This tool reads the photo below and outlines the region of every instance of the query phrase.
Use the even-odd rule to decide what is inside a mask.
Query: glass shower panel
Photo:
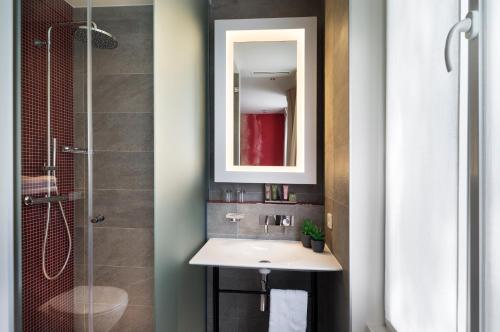
[[[63,0],[42,1],[36,0],[21,0],[20,5],[21,29],[21,147],[22,197],[23,201],[21,241],[22,245],[22,305],[23,331],[45,332],[60,331],[85,331],[84,318],[87,308],[85,290],[88,255],[85,243],[85,229],[87,220],[85,204],[86,200],[86,124],[84,117],[87,96],[85,88],[86,74],[86,56],[79,51],[83,44],[77,33],[80,23],[78,16],[85,15],[86,9],[77,10]]]
[[[459,20],[460,0],[413,0],[409,1],[389,0],[387,6],[387,201],[386,248],[386,317],[395,330],[409,332],[455,332],[460,330],[461,322],[457,312],[459,305],[459,291],[462,279],[458,271],[463,271],[464,262],[459,247],[463,246],[461,230],[463,211],[459,209],[459,200],[462,194],[459,181],[460,163],[464,159],[459,153],[460,130],[459,85],[459,70],[447,74],[444,62],[444,44],[449,28]],[[459,61],[458,44],[453,44],[453,60]]]

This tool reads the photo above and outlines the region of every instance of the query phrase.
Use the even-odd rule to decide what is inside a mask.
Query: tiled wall
[[[127,291],[129,298],[128,309],[113,331],[153,331],[153,274],[153,86],[153,6],[134,6],[130,7],[93,8],[93,17],[98,27],[107,31],[116,37],[119,47],[113,50],[93,50],[93,91],[94,169],[94,215],[103,214],[107,220],[94,228],[94,284],[119,287]],[[86,114],[82,96],[85,92],[83,86],[76,86],[75,99],[80,102],[75,107],[76,143],[84,146]],[[79,254],[77,258],[77,279],[79,283],[85,282],[85,255]],[[80,53],[76,64],[77,81],[84,81],[84,49],[76,49]],[[77,229],[77,239],[85,240],[85,223],[79,223]],[[75,18],[81,18],[85,13],[79,9],[74,11]],[[81,176],[76,180],[79,187],[85,187]],[[77,173],[82,175],[84,167],[80,161]],[[77,243],[80,252],[84,250],[85,243]]]
[[[329,319],[321,321],[325,330],[333,330],[341,332],[348,332],[350,327],[349,305],[349,68],[349,0],[326,0],[325,65],[325,212],[333,214],[333,231],[326,229],[326,242],[336,256],[343,268],[343,272],[326,275],[318,281],[323,290],[321,299],[323,303],[320,307],[325,310],[323,317],[332,317]]]
[[[280,17],[297,17],[318,16],[318,73],[323,72],[323,26],[324,22],[323,7],[323,0],[306,1],[302,0],[283,0],[279,1],[257,0],[213,0],[209,9],[210,55],[210,81],[213,88],[213,21],[220,19],[269,18]],[[222,194],[225,189],[233,189],[240,187],[246,190],[247,201],[264,201],[264,184],[243,184],[239,185],[223,183],[214,183],[213,178],[213,153],[214,141],[213,130],[214,126],[213,119],[213,92],[210,97],[209,119],[208,128],[210,136],[210,156],[209,165],[210,169],[209,194],[209,199],[213,201],[222,200]],[[298,201],[319,204],[323,204],[323,143],[323,122],[319,120],[317,130],[318,136],[317,185],[290,185],[290,192],[296,192]],[[318,74],[318,120],[323,118],[323,75]]]
[[[225,237],[233,238],[285,240],[300,240],[300,228],[304,219],[309,218],[320,227],[323,227],[324,208],[322,205],[298,204],[297,205],[252,203],[245,204],[229,203],[207,203],[207,228],[208,238]],[[295,217],[295,227],[269,226],[269,233],[264,233],[264,226],[259,224],[259,216],[264,215],[290,215]],[[239,222],[235,223],[228,222],[225,217],[227,213],[240,213],[244,214],[244,219]]]
[[[295,205],[265,204],[207,203],[207,230],[209,238],[216,238],[227,237],[232,238],[280,240],[300,240],[300,227],[306,217],[314,221],[319,227],[323,227],[324,209],[322,205],[299,204]],[[268,330],[269,312],[261,313],[259,309],[259,297],[255,295],[227,294],[222,294],[220,298],[219,319],[221,331],[250,331],[255,332]],[[256,270],[248,269],[220,269],[220,287],[228,289],[256,290],[260,289],[260,276]],[[282,289],[310,289],[310,277],[309,273],[279,271],[273,271],[270,276],[271,287]],[[295,226],[287,228],[279,226],[269,226],[269,233],[265,233],[264,226],[259,224],[259,215],[274,214],[293,215],[295,219]],[[207,297],[208,331],[213,331],[212,298],[212,274],[210,269],[208,274],[207,285]],[[225,217],[227,213],[236,213],[244,213],[244,219],[236,223],[228,222]]]
[[[21,65],[22,77],[22,175],[32,177],[46,175],[42,168],[47,161],[47,83],[47,47],[34,47],[34,39],[46,40],[48,27],[55,22],[71,21],[72,17],[71,7],[63,0],[22,0],[22,61]],[[59,294],[73,288],[73,255],[63,274],[55,280],[47,281],[42,274],[42,249],[47,213],[47,204],[28,207],[22,206],[22,280],[23,294],[22,301],[23,331],[45,332],[58,331],[72,331],[73,327],[72,317],[59,316],[57,325],[50,318],[43,315],[39,309],[42,304]],[[73,92],[71,88],[73,79],[72,62],[72,53],[73,41],[71,32],[63,28],[54,31],[52,50],[52,137],[58,138],[58,145],[73,145]],[[68,241],[63,219],[57,205],[52,205],[51,220],[49,232],[47,252],[47,265],[50,276],[56,274],[65,262],[68,246]],[[67,194],[73,190],[73,156],[59,153],[57,159],[57,184],[61,194]],[[72,232],[74,219],[73,202],[62,203]],[[70,297],[61,306],[67,306],[69,311],[74,304]]]

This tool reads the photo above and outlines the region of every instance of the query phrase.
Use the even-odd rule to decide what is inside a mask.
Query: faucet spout
[[[269,231],[269,215],[266,215],[265,220],[264,228],[265,230],[266,235]]]

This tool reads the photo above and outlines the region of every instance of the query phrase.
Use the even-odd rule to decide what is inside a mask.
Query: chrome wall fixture
[[[50,177],[56,178],[57,165],[56,164],[57,138],[52,138],[51,129],[51,98],[52,94],[51,85],[51,61],[52,33],[54,29],[63,27],[76,26],[73,36],[77,40],[86,43],[89,28],[91,31],[92,46],[99,49],[113,49],[117,47],[118,43],[114,37],[109,33],[103,30],[98,29],[96,24],[92,21],[90,27],[87,27],[87,21],[78,21],[74,22],[67,22],[54,24],[47,29],[47,41],[35,40],[33,44],[37,47],[47,47],[47,162],[42,169],[47,172],[49,179],[47,183],[47,196],[40,199],[35,199],[29,196],[25,197],[25,205],[48,203],[47,214],[42,251],[42,267],[43,273],[46,279],[51,280],[58,278],[64,271],[69,261],[71,255],[72,245],[71,233],[62,203],[68,198],[60,195],[57,186],[55,188],[56,195],[52,197]],[[54,275],[49,274],[46,267],[46,251],[48,239],[48,235],[51,218],[51,209],[52,203],[57,203],[64,222],[68,237],[68,249],[66,258],[64,263],[60,270]],[[64,146],[62,152],[86,154],[87,150],[71,147]]]

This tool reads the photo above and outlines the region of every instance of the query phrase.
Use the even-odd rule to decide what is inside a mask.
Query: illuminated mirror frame
[[[215,182],[243,183],[277,183],[300,184],[316,184],[317,180],[317,46],[317,19],[313,17],[297,18],[222,20],[215,21],[215,37],[214,50],[215,80],[214,145],[214,174]],[[240,42],[269,42],[272,41],[297,41],[297,160],[295,166],[244,166],[234,165],[234,132],[233,123],[234,111],[233,107],[234,65],[234,44]]]

